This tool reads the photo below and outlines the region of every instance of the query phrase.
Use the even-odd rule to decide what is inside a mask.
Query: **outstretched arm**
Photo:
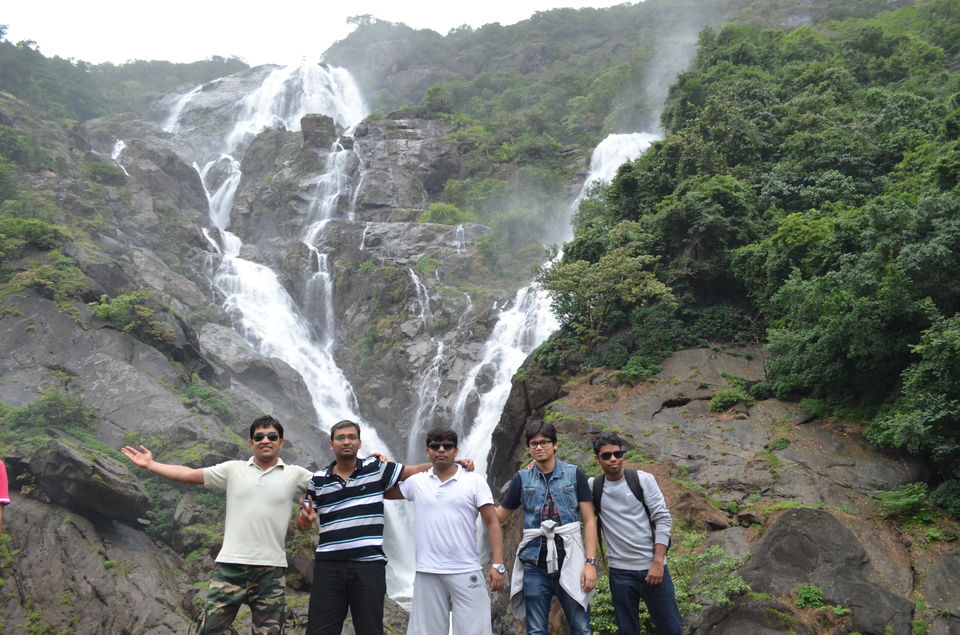
[[[160,463],[153,460],[151,451],[141,444],[139,451],[130,446],[121,447],[120,452],[126,456],[135,465],[167,479],[174,481],[199,485],[203,485],[203,470],[199,468],[191,468],[184,466]]]

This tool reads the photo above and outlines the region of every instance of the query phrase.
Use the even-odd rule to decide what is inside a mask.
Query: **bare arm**
[[[502,524],[516,509],[510,509],[497,505],[494,509],[496,515],[498,520]]]
[[[404,500],[405,498],[399,486],[393,486],[384,491],[384,499],[391,500]]]
[[[173,481],[199,485],[203,485],[203,470],[199,468],[191,468],[184,466],[160,463],[153,460],[151,451],[141,445],[139,451],[130,446],[121,447],[120,452],[126,456],[132,463],[157,475]]]
[[[596,558],[597,540],[596,520],[592,501],[579,501],[579,508],[583,525],[584,551],[587,558]],[[597,569],[595,565],[585,563],[583,572],[581,576],[581,586],[585,592],[589,592],[596,586],[597,574]]]
[[[487,504],[480,507],[479,511],[482,519],[485,524],[492,556],[492,562],[495,564],[504,564],[502,531],[500,527],[500,521],[493,505]],[[504,575],[491,568],[488,574],[488,582],[491,591],[496,591],[502,588],[504,583]]]

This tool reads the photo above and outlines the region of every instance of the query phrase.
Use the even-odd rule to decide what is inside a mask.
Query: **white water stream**
[[[327,114],[348,129],[366,117],[366,108],[354,82],[345,70],[307,64],[276,68],[240,102],[232,126],[221,140],[221,147],[204,149],[213,159],[196,166],[208,196],[211,228],[203,231],[220,258],[211,279],[224,298],[224,306],[237,330],[263,355],[284,360],[304,378],[318,415],[317,427],[323,434],[331,423],[346,418],[362,423],[365,450],[399,456],[382,442],[373,427],[363,423],[352,387],[334,360],[333,280],[327,256],[314,246],[331,219],[352,215],[355,192],[349,190],[351,153],[336,143],[328,156],[325,172],[317,177],[308,220],[300,240],[314,253],[316,269],[307,282],[306,302],[310,315],[322,317],[310,325],[271,269],[240,257],[242,240],[228,230],[234,198],[241,179],[241,158],[246,147],[264,127],[279,126],[299,131],[301,117],[309,113]],[[474,458],[479,472],[485,473],[491,438],[511,388],[511,378],[525,358],[558,327],[546,295],[533,284],[517,292],[513,302],[501,308],[499,318],[479,361],[461,384],[450,423],[462,436],[460,456]],[[402,602],[409,598],[413,578],[412,505],[387,502],[386,549],[391,558],[388,574],[389,595]],[[443,343],[434,337],[435,351],[417,386],[418,407],[408,430],[419,431],[435,419],[444,351]],[[641,133],[598,145],[588,182],[609,178],[622,161],[638,155],[655,137]],[[198,87],[178,98],[163,128],[175,136],[185,128]],[[419,303],[418,316],[426,333],[430,334],[430,301],[423,282],[410,270]],[[478,405],[472,421],[466,421],[467,404],[473,399]],[[422,455],[422,448],[407,447],[403,460]],[[458,228],[455,247],[458,254],[464,247],[462,228]],[[407,434],[411,444],[419,435]]]

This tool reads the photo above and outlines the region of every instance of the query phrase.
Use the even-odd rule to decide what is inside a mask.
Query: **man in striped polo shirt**
[[[330,431],[330,446],[336,458],[329,466],[316,472],[307,487],[307,499],[302,504],[297,523],[299,530],[306,531],[319,522],[319,543],[317,548],[308,614],[307,635],[339,635],[349,607],[356,635],[383,635],[383,608],[386,591],[385,568],[387,559],[383,549],[384,515],[384,491],[408,477],[431,468],[431,463],[409,466],[384,460],[379,456],[357,458],[361,444],[359,424],[345,419],[335,424]],[[463,460],[468,469],[472,469],[472,461]]]

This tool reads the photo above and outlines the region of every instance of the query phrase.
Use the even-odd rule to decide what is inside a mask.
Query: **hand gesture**
[[[474,460],[467,458],[465,459],[460,459],[455,462],[462,466],[466,471],[470,472],[474,471],[475,467]]]
[[[141,444],[139,451],[130,446],[125,446],[120,449],[121,453],[128,457],[130,461],[139,467],[147,469],[153,460],[151,451]]]
[[[300,506],[301,508],[297,520],[297,525],[298,529],[305,531],[315,526],[317,519],[317,515],[313,503],[312,498],[309,494],[305,499],[300,501]]]

